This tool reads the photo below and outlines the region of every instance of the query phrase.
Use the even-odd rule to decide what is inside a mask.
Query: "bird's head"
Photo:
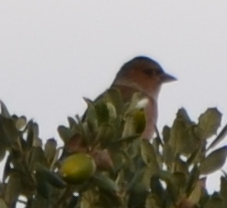
[[[133,87],[140,91],[144,92],[149,95],[153,97],[157,96],[161,86],[164,82],[165,83],[177,80],[176,79],[176,78],[171,75],[165,73],[161,66],[155,61],[147,57],[141,56],[137,57],[136,57],[123,65],[120,70],[117,74],[113,84],[120,85],[125,85]]]

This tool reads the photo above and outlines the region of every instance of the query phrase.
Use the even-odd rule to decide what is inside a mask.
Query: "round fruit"
[[[146,124],[146,119],[145,114],[143,109],[136,109],[134,110],[133,119],[135,131],[136,133],[140,134],[144,131]]]
[[[76,153],[78,154],[74,154],[66,158],[62,163],[62,164],[60,168],[60,172],[64,180],[70,183],[81,183],[89,179],[94,173],[96,169],[96,165],[92,157],[84,153]]]

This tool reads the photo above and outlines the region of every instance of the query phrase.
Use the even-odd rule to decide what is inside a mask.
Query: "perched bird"
[[[162,84],[176,80],[176,78],[169,74],[165,73],[161,66],[155,61],[150,58],[144,56],[140,56],[134,58],[128,62],[123,65],[118,72],[113,82],[110,87],[110,89],[113,88],[119,90],[122,97],[124,103],[131,102],[132,98],[135,93],[139,93],[141,95],[137,105],[137,107],[143,109],[143,116],[145,113],[145,127],[142,133],[141,137],[145,139],[150,140],[155,132],[155,127],[157,122],[158,112],[158,97]],[[106,91],[95,99],[95,102],[99,101],[105,94]],[[82,118],[82,121],[85,120],[86,115],[86,111]]]
[[[147,57],[140,56],[134,58],[128,62],[123,65],[117,74],[110,88],[115,88],[119,90],[122,96],[124,102],[130,101],[134,93],[138,92],[142,94],[142,98],[140,103],[137,105],[142,105],[144,109],[146,124],[144,131],[142,135],[142,138],[150,140],[154,133],[158,115],[158,97],[162,84],[176,80],[176,78],[164,72],[161,66],[155,61]]]

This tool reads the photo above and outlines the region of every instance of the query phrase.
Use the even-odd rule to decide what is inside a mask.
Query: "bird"
[[[103,98],[109,89],[117,89],[120,93],[124,103],[129,103],[132,99],[136,92],[141,95],[136,108],[142,108],[145,116],[145,126],[141,135],[141,137],[145,139],[150,140],[155,132],[158,116],[158,98],[162,84],[178,80],[173,76],[165,72],[159,63],[152,59],[148,57],[144,56],[138,56],[123,64],[121,67],[109,88],[98,96],[93,102],[97,102]],[[82,121],[84,121],[87,113],[87,110],[82,117]]]
[[[158,97],[160,92],[161,86],[165,83],[171,82],[177,80],[175,77],[165,72],[162,68],[159,63],[152,59],[148,57],[144,56],[138,56],[125,63],[120,69],[117,74],[110,87],[110,88],[114,88],[119,90],[123,99],[124,103],[129,102],[132,98],[135,93],[140,93],[142,96],[140,102],[137,104],[142,106],[144,108],[145,120],[146,122],[144,130],[142,134],[142,138],[149,140],[151,139],[155,131],[157,121],[158,117]]]

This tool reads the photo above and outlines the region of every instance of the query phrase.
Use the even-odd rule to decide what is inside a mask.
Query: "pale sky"
[[[0,99],[4,101],[11,113],[19,115],[26,115],[28,119],[33,118],[40,126],[40,135],[43,140],[52,137],[58,138],[56,129],[59,124],[67,124],[67,116],[81,115],[86,107],[82,97],[87,97],[93,99],[107,88],[111,83],[116,73],[123,63],[138,55],[146,55],[158,61],[167,72],[177,77],[178,81],[174,83],[164,85],[159,98],[159,117],[158,126],[160,131],[165,124],[171,125],[177,111],[181,107],[186,108],[192,119],[196,120],[200,114],[210,107],[217,107],[223,114],[222,127],[227,121],[227,0],[192,0],[188,1],[176,0],[169,1],[151,0],[122,0],[110,1],[98,0],[94,1],[62,0],[40,0],[36,1],[26,0],[15,1],[9,0],[0,0]],[[216,182],[209,186],[217,188]]]

